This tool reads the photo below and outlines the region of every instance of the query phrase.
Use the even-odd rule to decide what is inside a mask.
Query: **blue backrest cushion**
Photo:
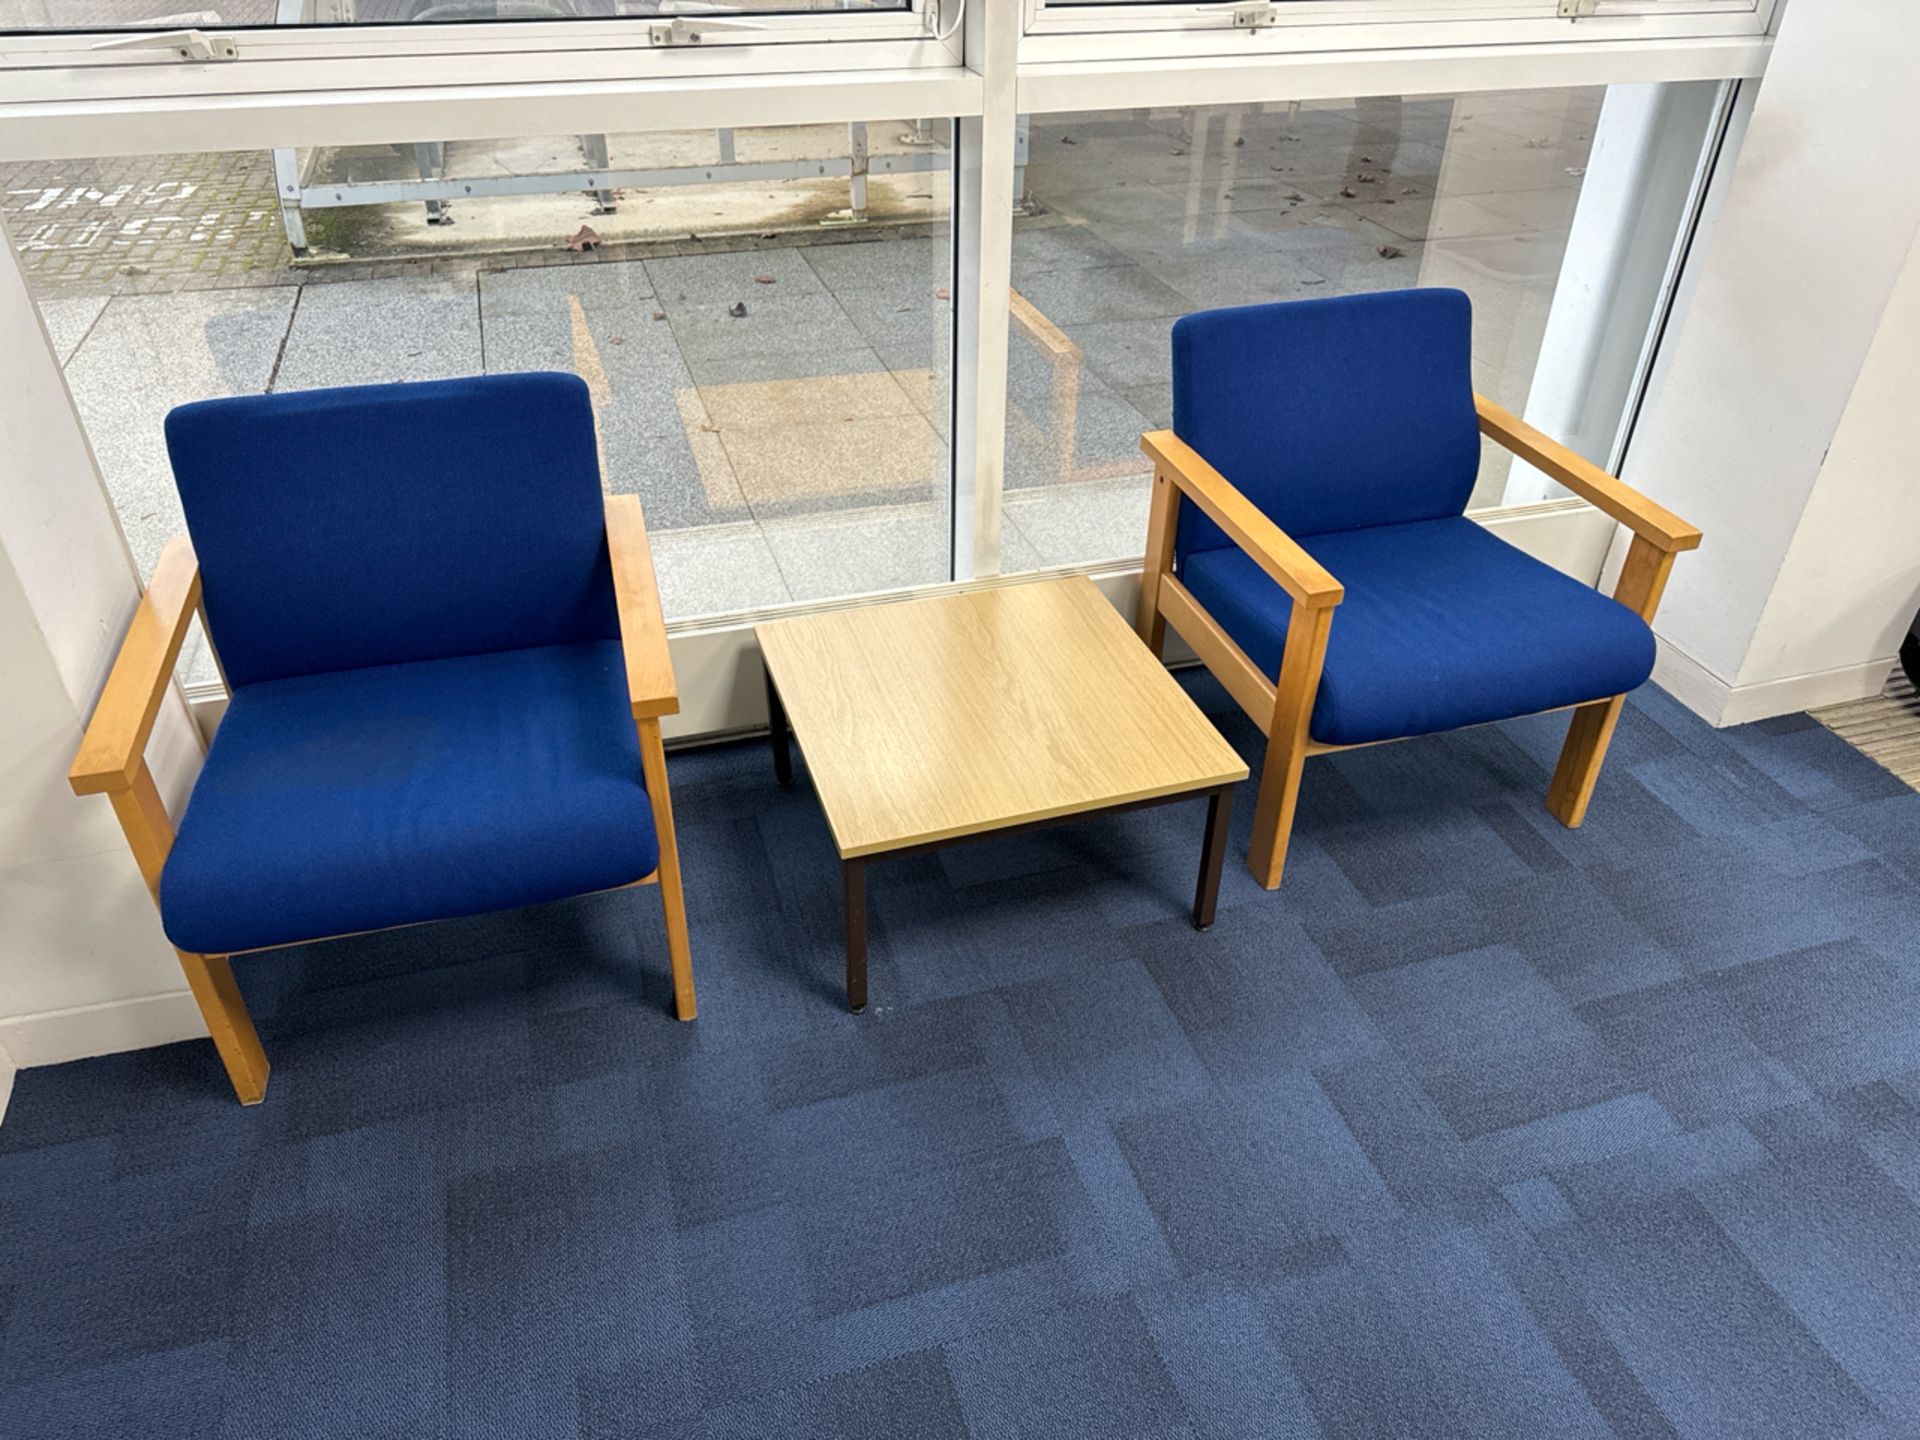
[[[1214,310],[1185,316],[1172,331],[1173,429],[1287,533],[1300,536],[1445,517],[1463,513],[1476,478],[1480,452],[1471,373],[1471,301],[1457,289],[1424,288]],[[1176,546],[1180,555],[1231,543],[1220,529],[1192,504],[1183,507]]]
[[[191,538],[200,562],[209,630],[229,682],[236,686],[289,676],[617,637],[593,414],[585,383],[570,374],[520,374],[219,399],[184,405],[168,414],[164,431]]]

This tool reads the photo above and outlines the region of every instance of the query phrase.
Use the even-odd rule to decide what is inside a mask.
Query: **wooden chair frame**
[[[1255,810],[1249,868],[1267,890],[1280,885],[1306,757],[1346,748],[1312,741],[1309,726],[1334,614],[1344,595],[1343,585],[1187,444],[1165,430],[1145,434],[1140,443],[1155,469],[1136,629],[1155,654],[1162,653],[1166,627],[1170,624],[1269,738]],[[1628,528],[1634,534],[1613,597],[1651,623],[1677,553],[1698,547],[1702,532],[1477,393],[1475,401],[1480,431]],[[1269,679],[1172,573],[1180,506],[1190,499],[1291,596],[1292,605],[1279,676]],[[1625,696],[1617,695],[1577,706],[1547,793],[1547,809],[1569,829],[1583,823]]]
[[[107,794],[157,907],[162,870],[174,840],[174,829],[145,758],[146,746],[192,615],[203,612],[197,559],[186,536],[169,541],[133,617],[68,777],[75,794]],[[631,705],[659,847],[656,871],[631,883],[660,885],[677,1016],[690,1022],[697,1011],[678,852],[659,720],[680,709],[643,514],[638,496],[618,495],[606,501],[606,530]],[[230,956],[175,952],[239,1100],[249,1106],[264,1100],[270,1067],[233,975]],[[327,935],[289,944],[344,937]]]

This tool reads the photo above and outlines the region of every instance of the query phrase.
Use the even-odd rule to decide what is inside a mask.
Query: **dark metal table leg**
[[[867,938],[866,861],[862,859],[843,860],[846,945],[846,981],[848,1005],[852,1012],[861,1013],[867,1005]]]
[[[1202,856],[1193,910],[1193,924],[1197,930],[1207,930],[1214,921],[1235,789],[1232,784],[1214,790],[1209,801]]]
[[[793,785],[793,775],[788,721],[770,669],[763,666],[770,737],[777,783],[784,789]]]

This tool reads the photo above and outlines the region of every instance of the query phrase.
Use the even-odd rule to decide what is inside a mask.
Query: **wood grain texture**
[[[1337,605],[1345,594],[1340,582],[1201,456],[1170,430],[1144,433],[1140,441],[1143,452],[1154,462],[1157,478],[1164,476],[1197,504],[1299,604],[1312,608]]]
[[[189,621],[201,602],[198,563],[189,541],[183,536],[170,540],[164,548],[147,589],[140,600],[69,772],[70,787],[78,794],[124,791],[132,786],[164,694],[177,660]]]
[[[605,501],[606,531],[633,717],[637,720],[678,713],[679,705],[655,573],[641,503],[636,495],[615,495]]]
[[[1275,889],[1281,881],[1307,748],[1311,716],[1323,668],[1334,612],[1297,606],[1290,613],[1266,755],[1256,804],[1248,867],[1266,890]]]
[[[1159,589],[1159,609],[1164,618],[1264,733],[1271,726],[1276,700],[1276,687],[1175,576],[1164,576]]]
[[[1614,598],[1651,623],[1663,595],[1674,562],[1675,552],[1665,549],[1637,534],[1630,546],[1615,587]]]
[[[1163,579],[1170,576],[1174,560],[1181,492],[1164,474],[1157,472],[1154,477],[1136,618],[1136,631],[1154,655],[1163,656],[1166,621],[1160,610],[1160,589]]]
[[[843,860],[1243,779],[1248,768],[1088,579],[1074,577],[769,622],[755,627]]]
[[[682,1022],[696,1019],[697,1007],[675,826],[663,742],[658,720],[650,718],[638,721],[638,736],[647,788],[658,840],[659,860],[655,875],[661,888],[668,949],[675,996],[676,1015]]]
[[[1702,540],[1699,530],[1477,392],[1475,402],[1481,431],[1521,459],[1530,464],[1665,551],[1676,552],[1696,548]]]
[[[1546,801],[1547,809],[1569,829],[1583,824],[1624,703],[1624,695],[1577,706],[1550,783]],[[1664,592],[1677,552],[1654,539],[1637,532],[1630,546],[1615,587],[1614,598],[1651,623]]]
[[[179,963],[238,1099],[244,1105],[256,1105],[264,1099],[269,1073],[268,1062],[226,956],[208,956],[175,949]],[[174,829],[144,759],[137,759],[131,785],[110,792],[110,799],[144,879],[157,907],[161,875],[174,838]]]
[[[1624,695],[1580,705],[1575,711],[1547,793],[1546,808],[1567,828],[1578,828],[1585,819],[1608,748],[1624,704]]]

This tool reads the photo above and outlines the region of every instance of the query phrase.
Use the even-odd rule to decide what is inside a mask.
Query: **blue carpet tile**
[[[1586,828],[1564,832],[1541,805],[1566,719],[1553,716],[1313,761],[1284,890],[1265,895],[1243,869],[1253,797],[1243,792],[1216,928],[1197,935],[1186,918],[1201,837],[1200,801],[875,865],[872,1011],[844,1012],[838,869],[808,785],[777,791],[761,744],[684,753],[672,759],[702,1019],[672,1020],[657,894],[650,889],[246,959],[237,967],[275,1066],[265,1106],[239,1108],[206,1041],[22,1073],[0,1141],[0,1434],[11,1437],[963,1437],[1920,1436],[1920,798],[1805,717],[1715,732],[1651,689],[1628,708]],[[1258,769],[1259,737],[1208,679],[1188,687]]]

